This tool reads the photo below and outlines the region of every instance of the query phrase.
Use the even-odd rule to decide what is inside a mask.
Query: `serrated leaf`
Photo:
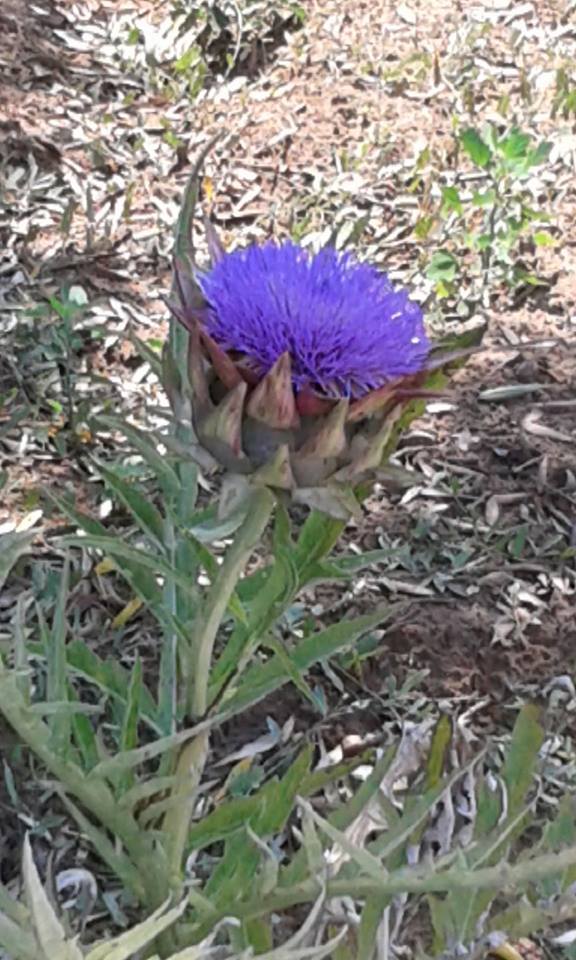
[[[194,560],[193,567],[197,564],[203,567],[212,582],[214,581],[218,573],[219,565],[216,559],[207,547],[193,537],[190,531],[186,531],[185,535],[188,539],[188,543],[178,545],[181,552],[182,547],[190,546]],[[231,616],[240,623],[247,624],[248,618],[240,597],[238,588],[231,595],[228,605],[228,610]],[[190,578],[192,562],[178,562],[178,570],[184,569]]]
[[[100,416],[95,421],[97,425],[101,424],[108,429],[116,430],[124,435],[141,455],[156,477],[164,493],[169,496],[175,498],[180,490],[180,481],[176,471],[167,458],[158,451],[154,435],[143,431],[122,419],[109,416]]]
[[[98,463],[98,470],[104,479],[107,485],[114,493],[133,517],[140,530],[149,537],[152,542],[163,552],[164,548],[164,521],[159,511],[135,486],[121,477],[112,469]]]
[[[476,762],[476,758],[464,768],[445,777],[415,800],[405,811],[395,824],[386,832],[369,845],[369,849],[383,859],[386,864],[390,856],[402,847],[406,841],[414,835],[422,826],[437,802],[442,796],[445,791],[451,789],[466,769]]]
[[[349,577],[356,573],[360,572],[371,566],[375,566],[397,558],[406,552],[404,546],[399,548],[379,549],[363,552],[356,554],[344,554],[334,558],[324,564],[319,564],[320,571],[324,567],[328,570],[339,571],[341,575]]]
[[[137,926],[122,934],[111,942],[99,945],[94,948],[86,955],[85,960],[128,960],[151,943],[166,930],[177,922],[188,907],[186,898],[182,903],[168,910],[168,901],[141,923]]]
[[[373,960],[379,930],[386,910],[390,903],[392,898],[385,896],[374,894],[367,897],[362,910],[361,919],[357,934],[358,946],[355,960]]]
[[[131,546],[109,535],[101,537],[89,535],[81,537],[71,536],[62,538],[62,545],[97,549],[105,554],[109,554],[122,561],[118,567],[118,571],[147,605],[162,625],[169,631],[175,631],[184,644],[188,644],[188,632],[184,627],[165,605],[162,591],[157,581],[157,575],[161,574],[169,578],[173,578],[180,588],[188,591],[195,595],[195,586],[170,566],[162,557]]]
[[[119,805],[127,810],[131,810],[137,805],[149,800],[155,803],[155,798],[171,791],[176,783],[176,776],[173,774],[150,777],[145,780],[137,781],[135,786],[122,795],[119,799]]]
[[[267,632],[284,604],[288,602],[298,588],[298,574],[295,564],[295,553],[285,549],[279,551],[272,566],[253,575],[257,588],[256,594],[250,606],[247,619],[239,620],[236,627],[212,670],[209,697],[211,703],[232,674],[242,672],[248,663],[256,646]],[[253,577],[248,577],[247,582],[242,582],[239,588],[244,597]]]
[[[249,797],[238,797],[222,803],[200,821],[192,825],[188,838],[190,850],[199,850],[214,843],[223,841],[239,830],[254,817],[259,807],[260,798],[257,794]]]
[[[329,518],[315,511],[314,510],[306,520],[302,529],[295,548],[295,560],[299,573],[299,586],[301,590],[308,583],[309,571],[317,562],[327,556],[338,540],[345,526],[345,521]]]
[[[270,781],[264,785],[258,793],[248,797],[234,798],[223,803],[200,821],[192,825],[189,835],[190,849],[199,850],[216,842],[226,840],[248,823],[256,834],[265,836],[278,832],[293,807],[296,795],[304,780],[308,775],[311,758],[310,750],[306,749],[300,753],[281,781]]]
[[[26,834],[24,841],[22,870],[23,874],[24,890],[33,925],[34,931],[39,944],[46,958],[59,958],[59,960],[83,960],[83,954],[74,942],[67,939],[64,929],[57,916],[49,900],[40,880],[33,858],[28,835]]]
[[[425,898],[430,912],[430,918],[434,935],[432,945],[433,955],[438,956],[442,954],[446,948],[449,942],[449,938],[452,933],[451,920],[449,910],[449,905],[446,900],[430,894]]]
[[[270,635],[267,639],[265,644],[275,655],[284,669],[287,677],[307,700],[311,703],[314,709],[318,712],[318,701],[312,690],[304,678],[295,666],[288,652],[283,645],[281,639]]]
[[[103,660],[80,640],[76,640],[69,644],[66,651],[68,668],[72,670],[97,686],[106,694],[126,705],[127,701],[127,693],[130,681],[130,673],[116,660]],[[145,686],[141,686],[139,693],[139,714],[144,722],[158,734],[159,730],[157,723],[155,703],[149,691]]]
[[[110,839],[106,832],[94,824],[70,798],[63,790],[59,791],[62,802],[77,823],[81,831],[88,839],[100,858],[107,864],[122,884],[140,900],[145,900],[145,885],[137,869],[119,845]]]
[[[59,496],[49,489],[44,489],[43,494],[59,508],[64,515],[74,523],[82,530],[91,535],[98,536],[109,536],[108,530],[102,523],[89,515],[76,509],[74,505],[65,498]]]
[[[303,809],[303,815],[301,820],[302,844],[304,850],[309,871],[311,875],[318,875],[325,865],[324,852],[324,847],[318,835],[313,818],[308,813],[306,809]],[[294,866],[294,858],[291,865]]]
[[[223,519],[217,516],[217,508],[211,508],[198,514],[197,519],[190,524],[189,533],[200,543],[207,544],[230,537],[236,532],[243,522],[245,515],[245,511],[241,510]]]
[[[11,957],[21,960],[39,960],[38,955],[38,947],[37,942],[31,933],[5,914],[0,911],[0,946],[10,953],[8,955],[4,954],[7,960],[11,960]]]
[[[388,773],[396,757],[397,750],[392,746],[374,765],[372,772],[348,801],[335,809],[329,816],[329,822],[340,830],[345,830],[357,819],[368,806],[380,789],[383,779]],[[308,856],[306,850],[300,850],[293,856],[291,861],[282,869],[281,886],[299,882],[306,877]],[[323,788],[326,777],[335,778],[339,770],[345,775],[345,771],[342,764],[337,764],[332,772],[318,770],[308,775],[304,780],[298,793],[303,796],[311,796]],[[394,824],[398,818],[387,814],[389,823]],[[378,801],[383,802],[382,793]],[[309,828],[314,831],[313,822]]]
[[[384,606],[369,614],[333,625],[307,638],[294,649],[290,655],[295,668],[302,674],[314,663],[332,656],[337,652],[350,646],[364,634],[393,615],[393,607]],[[274,657],[265,664],[255,664],[247,670],[238,688],[228,699],[223,701],[222,709],[223,715],[227,716],[257,702],[265,696],[284,685],[288,680],[285,670],[278,658]],[[395,612],[403,605],[398,605]]]
[[[82,760],[84,769],[89,772],[99,761],[99,757],[97,743],[95,733],[89,718],[84,714],[75,713],[71,718],[71,724],[72,734]]]
[[[263,918],[255,918],[253,919],[244,921],[242,927],[246,946],[250,948],[255,955],[263,954],[273,948],[273,941],[271,921]]]
[[[161,756],[170,750],[181,746],[215,724],[215,721],[204,721],[191,728],[175,733],[160,737],[150,743],[132,750],[115,754],[101,761],[95,769],[91,772],[91,776],[97,778],[109,778]]]
[[[231,834],[226,842],[224,855],[208,881],[203,892],[222,908],[233,910],[233,903],[238,900],[239,892],[247,890],[251,887],[262,856],[262,850],[242,825],[242,829]],[[298,756],[280,782],[270,781],[252,798],[255,802],[254,812],[247,824],[258,838],[276,835],[283,829],[294,807],[299,788],[310,767],[312,752],[311,747],[307,747]]]
[[[309,773],[313,754],[312,745],[308,745],[300,751],[289,768],[276,786],[272,785],[271,795],[274,799],[272,803],[267,803],[262,805],[254,823],[253,828],[258,835],[267,836],[279,833],[283,828],[294,806],[303,781]]]
[[[332,825],[329,821],[320,816],[313,808],[309,802],[300,797],[299,804],[311,818],[323,833],[327,836],[351,858],[365,875],[371,877],[379,883],[385,875],[385,869],[381,861],[367,850],[359,847],[352,843],[346,834]]]

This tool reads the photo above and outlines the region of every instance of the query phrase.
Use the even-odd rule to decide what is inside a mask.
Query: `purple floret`
[[[262,246],[252,246],[227,254],[199,279],[208,304],[205,321],[206,330],[222,348],[245,356],[260,375],[266,373],[282,353],[288,351],[291,357],[293,381],[297,391],[309,387],[332,397],[359,397],[403,375],[415,373],[423,367],[430,347],[425,331],[420,307],[409,299],[405,291],[395,289],[388,277],[370,266],[358,263],[349,256],[327,247],[313,256],[290,241],[279,245],[270,242]]]

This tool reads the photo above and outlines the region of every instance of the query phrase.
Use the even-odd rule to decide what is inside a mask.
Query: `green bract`
[[[253,247],[238,254],[224,254],[211,229],[207,240],[215,261],[210,271],[198,274],[191,237],[201,157],[187,188],[177,231],[171,310],[189,332],[187,363],[183,369],[181,356],[167,353],[167,385],[174,407],[182,409],[182,393],[188,393],[192,423],[198,445],[195,453],[205,467],[222,468],[227,474],[220,514],[230,513],[256,487],[268,486],[277,494],[342,520],[359,512],[358,489],[388,477],[387,461],[401,431],[422,408],[416,401],[437,396],[451,364],[466,355],[478,337],[452,343],[452,350],[430,343],[424,330],[420,308],[378,271],[326,249],[312,258],[294,245]]]

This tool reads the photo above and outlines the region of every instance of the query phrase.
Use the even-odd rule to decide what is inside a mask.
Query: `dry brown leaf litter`
[[[365,255],[417,283],[421,246],[412,231],[429,187],[413,191],[414,165],[426,147],[431,155],[425,173],[452,163],[451,117],[457,112],[475,122],[492,117],[503,97],[509,97],[511,116],[554,141],[555,167],[541,191],[553,205],[559,244],[541,253],[541,266],[551,285],[514,307],[504,292],[494,306],[487,348],[458,378],[453,401],[418,421],[397,459],[419,475],[407,494],[371,498],[363,525],[349,532],[351,546],[405,545],[409,555],[400,564],[369,572],[341,595],[319,590],[315,615],[364,608],[382,595],[418,598],[411,616],[382,637],[382,656],[366,668],[369,692],[381,696],[390,675],[422,668],[431,671],[423,686],[434,696],[494,699],[508,703],[575,669],[573,626],[576,471],[574,225],[574,133],[571,118],[551,117],[557,68],[574,55],[576,29],[569,3],[364,3],[320,2],[305,4],[306,24],[245,74],[210,80],[195,101],[180,83],[169,95],[164,86],[171,58],[179,54],[178,38],[157,39],[170,5],[139,2],[40,3],[33,9],[12,0],[2,10],[0,114],[0,158],[4,187],[0,280],[7,354],[0,359],[0,394],[20,391],[0,411],[0,440],[7,479],[0,508],[0,524],[19,524],[37,510],[40,484],[66,486],[82,505],[96,509],[102,494],[81,451],[57,451],[53,439],[65,425],[47,410],[54,374],[44,355],[28,356],[24,335],[33,325],[25,310],[72,282],[85,288],[90,306],[82,325],[85,343],[78,360],[77,381],[97,409],[113,402],[139,418],[158,399],[155,382],[126,339],[133,326],[143,339],[160,340],[166,329],[161,295],[168,287],[172,226],[192,155],[216,128],[230,134],[208,165],[214,184],[213,216],[228,243],[293,229],[325,240],[337,226],[342,242],[355,230]],[[103,597],[100,583],[83,597],[88,627],[103,633],[125,598]],[[151,72],[126,33],[137,22],[161,65]],[[125,655],[129,657],[143,624],[128,627]],[[511,389],[508,399],[481,400],[490,389]],[[25,416],[10,426],[17,405],[25,404]],[[88,332],[97,326],[102,334],[94,343]]]

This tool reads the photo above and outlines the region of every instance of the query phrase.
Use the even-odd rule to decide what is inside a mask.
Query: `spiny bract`
[[[257,244],[229,253],[222,250],[210,224],[208,238],[213,264],[204,272],[196,269],[192,240],[192,219],[198,184],[199,163],[186,192],[178,227],[174,269],[177,301],[170,304],[175,315],[189,331],[188,374],[192,397],[192,422],[203,462],[227,470],[222,503],[224,514],[256,486],[269,486],[278,494],[343,519],[360,511],[355,489],[390,474],[385,462],[395,444],[399,430],[412,414],[405,409],[414,398],[435,395],[430,390],[430,371],[454,359],[454,353],[437,356],[427,336],[420,307],[381,272],[329,247],[313,254],[291,242]]]

